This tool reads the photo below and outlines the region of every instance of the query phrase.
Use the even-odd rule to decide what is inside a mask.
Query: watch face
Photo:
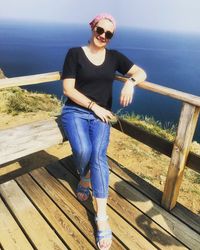
[[[133,77],[129,78],[134,82],[136,81]]]

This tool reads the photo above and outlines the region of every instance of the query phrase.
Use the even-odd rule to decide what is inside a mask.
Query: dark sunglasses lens
[[[101,27],[97,27],[96,30],[97,34],[101,35],[102,34],[104,33],[104,29]]]
[[[113,37],[113,33],[109,31],[108,30],[105,34],[105,38],[107,39],[111,39]]]

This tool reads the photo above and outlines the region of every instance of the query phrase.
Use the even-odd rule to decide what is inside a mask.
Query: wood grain
[[[24,249],[29,250],[33,250],[33,248],[23,233],[21,229],[16,222],[3,202],[1,198],[0,199],[0,243],[3,248],[3,249],[10,250],[19,250]]]
[[[56,72],[52,72],[40,74],[31,75],[27,76],[16,77],[12,78],[0,79],[0,89],[17,86],[21,86],[28,85],[38,84],[46,82],[53,82],[59,80],[61,80],[61,72],[57,71]],[[157,93],[182,101],[195,105],[200,107],[200,97],[198,96],[192,95],[184,92],[169,88],[153,83],[151,83],[146,81],[137,85],[137,87],[141,88]],[[124,82],[129,78],[127,77],[121,76],[116,74],[115,79]]]
[[[3,79],[0,80],[0,89],[11,87],[20,86],[30,85],[43,83],[46,82],[50,82],[60,80],[61,75],[60,72],[52,72],[48,73],[38,74],[33,75],[16,77]]]
[[[34,181],[30,176],[30,175],[27,174],[17,178],[17,182],[26,194],[40,211],[49,223],[54,229],[62,238],[67,244],[68,245],[70,249],[81,249],[85,250],[94,249],[94,248],[88,241],[80,232],[74,225],[70,220],[55,204],[41,188]]]
[[[199,109],[192,105],[185,103],[184,102],[180,117],[177,133],[172,153],[170,164],[168,170],[166,181],[162,198],[162,206],[167,209],[171,210],[176,204],[177,199],[179,192],[180,186],[182,181],[184,170],[189,152],[193,136],[196,126],[199,114]]]
[[[44,250],[66,250],[67,248],[61,241],[36,209],[30,201],[19,187],[14,180],[5,183],[0,185],[0,190],[1,194],[6,201],[8,205],[23,228],[29,236],[32,243],[37,249]]]
[[[57,144],[61,143],[63,140],[63,136],[60,124],[57,119],[51,119],[42,121],[35,122],[21,126],[0,131],[0,164],[6,163],[22,157],[44,149]]]

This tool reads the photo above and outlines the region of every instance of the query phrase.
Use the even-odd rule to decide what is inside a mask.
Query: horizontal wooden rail
[[[166,87],[160,85],[145,81],[137,85],[139,87],[143,89],[149,90],[149,91],[161,94],[167,96],[171,97],[171,98],[192,104],[192,105],[200,107],[200,97],[180,91]],[[116,75],[115,79],[121,81],[125,82],[127,79],[127,77]]]
[[[61,72],[56,71],[58,72],[53,72],[41,74],[26,76],[10,78],[2,79],[0,81],[0,89],[17,86],[22,86],[29,85],[38,84],[46,82],[51,82],[56,81],[61,79]],[[145,82],[139,84],[138,87],[144,89],[170,97],[181,101],[189,103],[196,106],[200,107],[200,97],[180,91],[169,88],[156,84],[145,81]],[[127,79],[127,77],[116,75],[114,79],[125,82]]]
[[[38,84],[46,82],[51,82],[56,81],[61,79],[61,75],[60,72],[52,72],[48,73],[38,74],[33,75],[18,77],[10,78],[0,79],[0,89],[11,87],[20,86],[24,86],[29,85]]]
[[[143,129],[138,127],[133,124],[132,123],[118,117],[119,121],[119,122],[112,126],[116,129],[137,140],[141,142],[155,150],[171,158],[171,154],[173,149],[173,142],[171,142],[167,140],[156,135],[154,135],[148,132]],[[187,161],[187,166],[195,171],[200,173],[200,156],[192,152],[190,152]]]

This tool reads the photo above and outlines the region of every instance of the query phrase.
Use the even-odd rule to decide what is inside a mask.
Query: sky
[[[0,0],[0,22],[2,19],[13,20],[17,20],[41,22],[79,24],[86,24],[97,14],[103,12],[109,12],[115,17],[118,26],[137,28],[170,31],[190,32],[199,33],[200,31],[200,0],[56,0]]]

